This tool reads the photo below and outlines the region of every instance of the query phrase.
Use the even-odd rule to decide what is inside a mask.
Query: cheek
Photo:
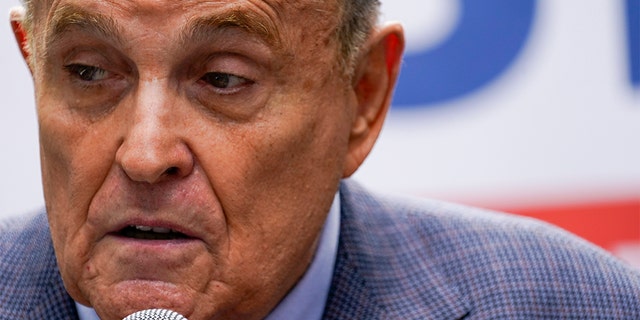
[[[93,189],[95,183],[99,183],[100,171],[109,164],[103,162],[109,161],[108,153],[105,149],[104,139],[97,137],[98,134],[83,123],[64,111],[60,112],[51,112],[45,109],[40,112],[40,137],[41,161],[46,200],[54,206],[61,202],[71,201],[75,205],[80,204]]]
[[[38,112],[40,136],[40,149],[43,189],[55,246],[62,254],[72,241],[78,240],[80,244],[83,239],[76,239],[78,231],[86,219],[86,214],[91,200],[107,173],[112,163],[111,158],[111,147],[114,143],[109,143],[106,138],[111,136],[96,126],[92,126],[77,115],[65,109],[60,102],[50,99],[41,99],[38,103]]]
[[[284,99],[276,102],[278,114],[266,113],[260,122],[228,130],[216,128],[217,134],[201,135],[220,137],[209,141],[198,156],[223,207],[234,236],[255,240],[258,249],[267,237],[297,238],[291,233],[303,233],[316,228],[329,207],[341,175],[348,139],[347,116],[338,109],[328,111],[332,106],[324,106],[320,103],[301,102],[293,106],[287,106]],[[255,230],[271,230],[268,234],[260,234]],[[214,128],[210,125],[201,125],[202,128]],[[309,221],[307,226],[300,221]]]
[[[226,180],[230,182],[234,181],[244,188],[249,187],[253,189],[261,188],[263,192],[276,195],[285,193],[280,192],[282,188],[297,189],[297,193],[301,192],[303,188],[311,187],[310,182],[315,181],[319,183],[328,178],[334,179],[334,173],[338,172],[341,165],[340,159],[345,150],[340,133],[341,129],[332,123],[326,124],[309,116],[296,116],[283,119],[273,120],[245,131],[237,132],[227,139],[233,147],[228,149],[233,153],[226,157],[228,173],[235,175]]]

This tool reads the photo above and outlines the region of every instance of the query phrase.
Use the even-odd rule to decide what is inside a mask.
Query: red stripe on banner
[[[640,199],[632,199],[623,201],[583,204],[528,208],[505,208],[501,210],[521,215],[532,217],[546,221],[556,225],[590,241],[608,250],[613,250],[619,243],[640,243]]]

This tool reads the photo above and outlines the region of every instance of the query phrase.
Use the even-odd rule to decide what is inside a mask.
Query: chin
[[[91,302],[92,306],[100,316],[102,320],[111,319],[116,319],[120,320],[128,315],[141,310],[156,308],[170,309],[179,313],[190,319],[195,309],[196,302],[192,293],[174,284],[158,281],[136,280],[130,280],[118,283],[102,290],[96,290],[91,295]]]

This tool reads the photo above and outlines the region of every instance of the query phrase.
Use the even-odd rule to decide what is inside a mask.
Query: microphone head
[[[138,311],[124,318],[123,320],[189,320],[178,313],[171,310],[165,309],[148,309],[144,310]]]

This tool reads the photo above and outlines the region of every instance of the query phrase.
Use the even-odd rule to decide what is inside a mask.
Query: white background
[[[584,201],[607,201],[634,197],[640,200],[640,89],[633,90],[628,79],[623,1],[605,0],[539,1],[531,38],[513,67],[493,84],[476,94],[424,111],[396,111],[391,114],[384,134],[373,155],[357,177],[378,188],[474,202],[511,206],[539,204],[572,203]],[[414,8],[424,1],[394,0],[392,4]]]
[[[1,0],[0,5],[0,58],[0,166],[2,172],[0,179],[0,216],[14,215],[43,206],[39,167],[36,118],[33,95],[33,88],[27,68],[20,55],[11,32],[9,20],[9,9],[19,4],[18,0]]]

